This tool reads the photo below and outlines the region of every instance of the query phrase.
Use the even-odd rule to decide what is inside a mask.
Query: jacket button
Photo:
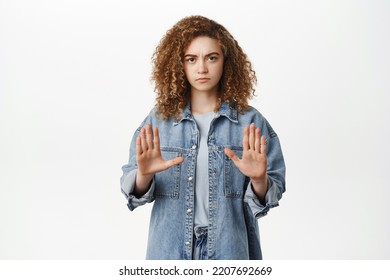
[[[185,245],[189,246],[191,244],[189,243],[191,242],[187,241],[186,240]]]
[[[196,147],[198,146],[194,145],[192,147],[193,150],[197,148]]]
[[[189,181],[193,181],[191,180],[194,178],[190,177],[188,179]]]
[[[187,209],[187,213],[191,213],[192,211],[192,209]]]

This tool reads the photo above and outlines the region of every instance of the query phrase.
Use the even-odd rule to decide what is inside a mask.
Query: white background
[[[129,211],[119,185],[121,166],[127,162],[130,139],[139,124],[153,106],[154,95],[150,77],[152,53],[165,31],[184,16],[199,14],[212,18],[225,26],[238,41],[248,55],[258,76],[257,97],[250,103],[265,115],[280,137],[287,167],[287,191],[277,207],[259,221],[264,259],[390,259],[390,206],[389,199],[390,87],[390,4],[384,0],[349,1],[343,0],[314,1],[310,0],[236,1],[177,1],[77,0],[60,1],[40,0],[0,0],[0,259],[144,259],[151,205]]]

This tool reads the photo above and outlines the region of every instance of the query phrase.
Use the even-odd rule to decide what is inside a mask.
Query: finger
[[[136,139],[136,155],[139,156],[143,153],[141,145],[141,136],[138,136]]]
[[[147,146],[146,139],[145,128],[143,128],[142,127],[141,132],[140,138],[142,151],[145,152],[147,151]]]
[[[167,169],[175,165],[182,164],[180,163],[184,162],[184,157],[177,157],[175,158],[170,160],[166,160],[165,163],[165,165],[166,169]]]
[[[159,152],[160,148],[160,143],[159,132],[157,127],[154,127],[153,131],[154,135],[153,144],[154,142],[154,149],[158,150]]]
[[[253,150],[255,150],[255,127],[253,122],[250,126],[249,131],[249,148]]]
[[[153,147],[153,140],[152,129],[150,125],[146,125],[146,139],[148,147],[148,149],[152,149]]]
[[[255,135],[255,151],[259,153],[261,153],[261,144],[260,129],[258,128],[256,128]]]
[[[249,145],[248,140],[249,142],[248,132],[249,128],[248,130],[248,126],[246,126],[244,127],[243,138],[243,150],[245,151],[249,149]]]
[[[239,164],[240,160],[238,156],[230,149],[225,147],[224,152],[229,158],[230,159],[232,160],[235,165]]]
[[[261,146],[260,153],[266,155],[266,138],[267,137],[263,136],[261,138]]]

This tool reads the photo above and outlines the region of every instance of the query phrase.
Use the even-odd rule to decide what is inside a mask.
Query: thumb
[[[225,154],[232,160],[235,165],[237,165],[238,164],[240,160],[236,154],[230,149],[229,148],[225,148],[224,151]]]
[[[165,162],[166,168],[167,169],[175,165],[182,164],[180,163],[184,162],[184,157],[177,157],[175,158],[170,160],[166,160]]]

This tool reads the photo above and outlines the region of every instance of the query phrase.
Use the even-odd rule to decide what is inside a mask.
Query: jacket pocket
[[[175,199],[178,199],[179,195],[180,185],[180,178],[181,164],[170,167],[164,171],[155,174],[155,189],[154,193],[155,197]],[[173,148],[167,148],[161,147],[162,156],[164,160],[168,160],[172,159],[181,155],[180,152]]]
[[[244,196],[245,188],[245,182],[246,178],[245,175],[240,172],[231,159],[224,155],[224,187],[225,197],[234,198],[241,198]],[[242,148],[238,147],[233,148],[229,148],[241,159],[242,157]]]

